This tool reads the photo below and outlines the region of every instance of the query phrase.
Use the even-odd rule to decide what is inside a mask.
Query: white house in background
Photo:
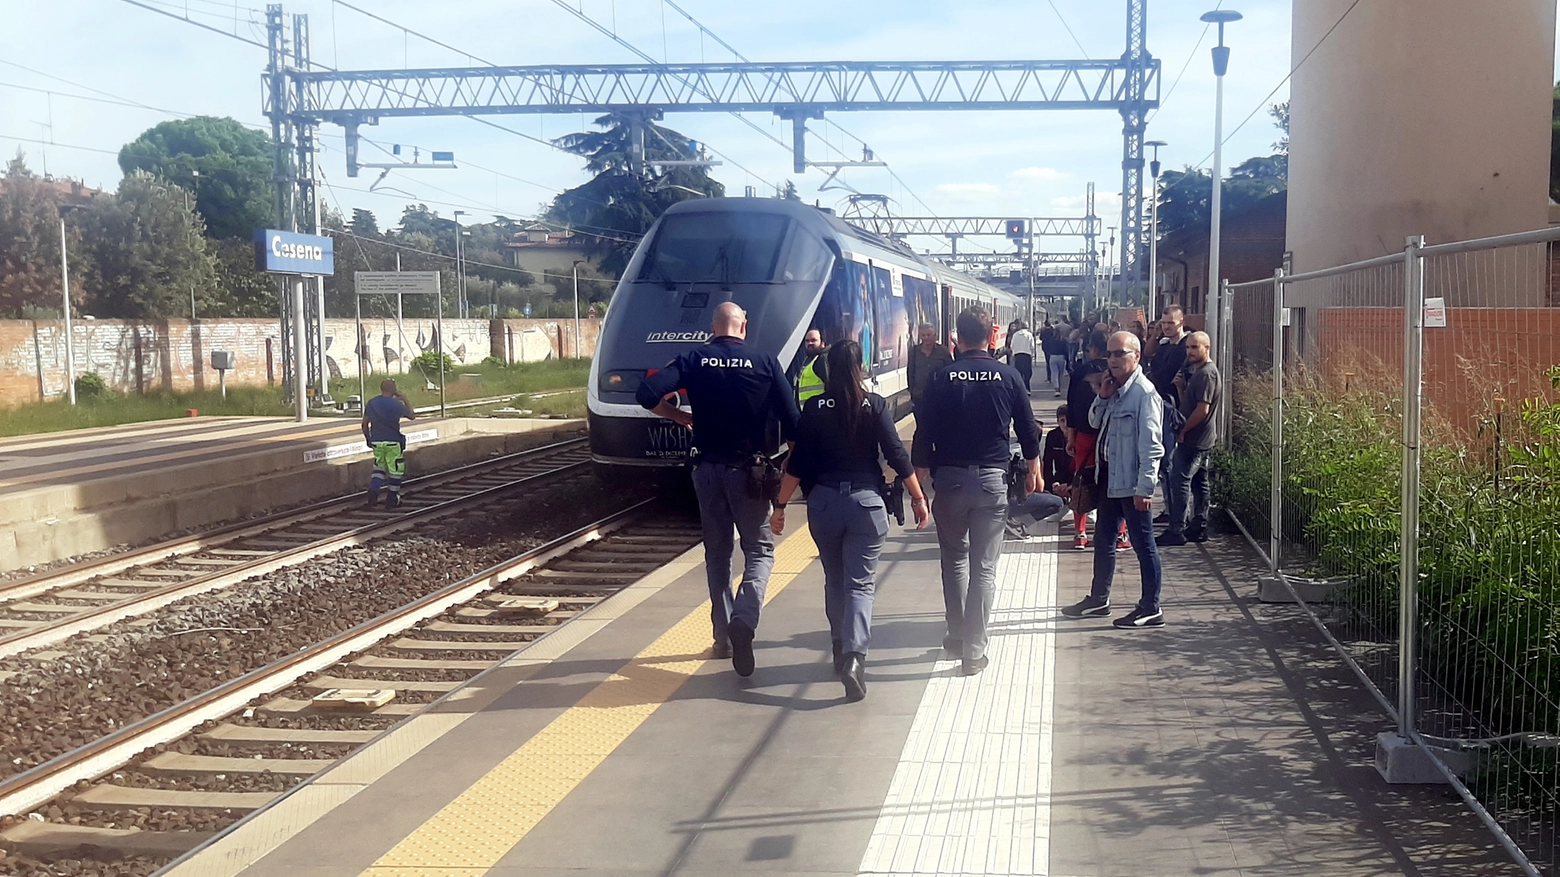
[[[585,242],[582,236],[550,229],[537,223],[518,232],[504,245],[510,254],[513,265],[534,274],[538,284],[548,284],[559,290],[568,289],[574,261],[586,259]]]

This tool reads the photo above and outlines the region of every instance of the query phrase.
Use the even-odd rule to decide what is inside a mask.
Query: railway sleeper
[[[334,759],[314,759],[310,758],[284,759],[256,757],[248,758],[188,754],[165,751],[142,763],[138,769],[145,774],[163,776],[217,774],[259,774],[268,773],[293,776],[310,776],[334,763]]]
[[[62,860],[88,859],[108,861],[124,857],[141,856],[156,858],[170,858],[183,854],[214,836],[215,832],[155,831],[135,829],[115,829],[26,820],[0,832],[0,840],[8,850],[46,863]]]

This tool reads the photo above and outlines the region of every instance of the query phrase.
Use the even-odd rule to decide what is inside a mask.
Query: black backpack
[[[1162,406],[1162,437],[1174,434],[1179,434],[1186,422],[1185,416],[1180,412],[1175,400],[1168,396],[1161,394]]]

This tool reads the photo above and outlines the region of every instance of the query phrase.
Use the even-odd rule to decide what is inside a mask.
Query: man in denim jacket
[[[1136,608],[1112,622],[1117,628],[1130,629],[1164,626],[1164,618],[1159,605],[1161,586],[1161,565],[1154,539],[1151,502],[1164,449],[1162,438],[1162,398],[1139,365],[1142,347],[1135,334],[1118,331],[1108,339],[1109,374],[1101,383],[1089,413],[1090,424],[1099,429],[1097,474],[1102,486],[1096,532],[1111,533],[1124,518],[1140,563],[1142,592]],[[1084,600],[1062,610],[1065,617],[1102,617],[1110,614],[1110,593],[1116,565],[1116,550],[1110,540],[1096,540],[1092,591]]]

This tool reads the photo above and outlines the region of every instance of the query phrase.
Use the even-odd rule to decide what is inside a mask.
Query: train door
[[[941,344],[947,345],[952,342],[954,320],[955,316],[951,285],[941,285],[940,300],[940,320],[935,324],[939,326]]]

